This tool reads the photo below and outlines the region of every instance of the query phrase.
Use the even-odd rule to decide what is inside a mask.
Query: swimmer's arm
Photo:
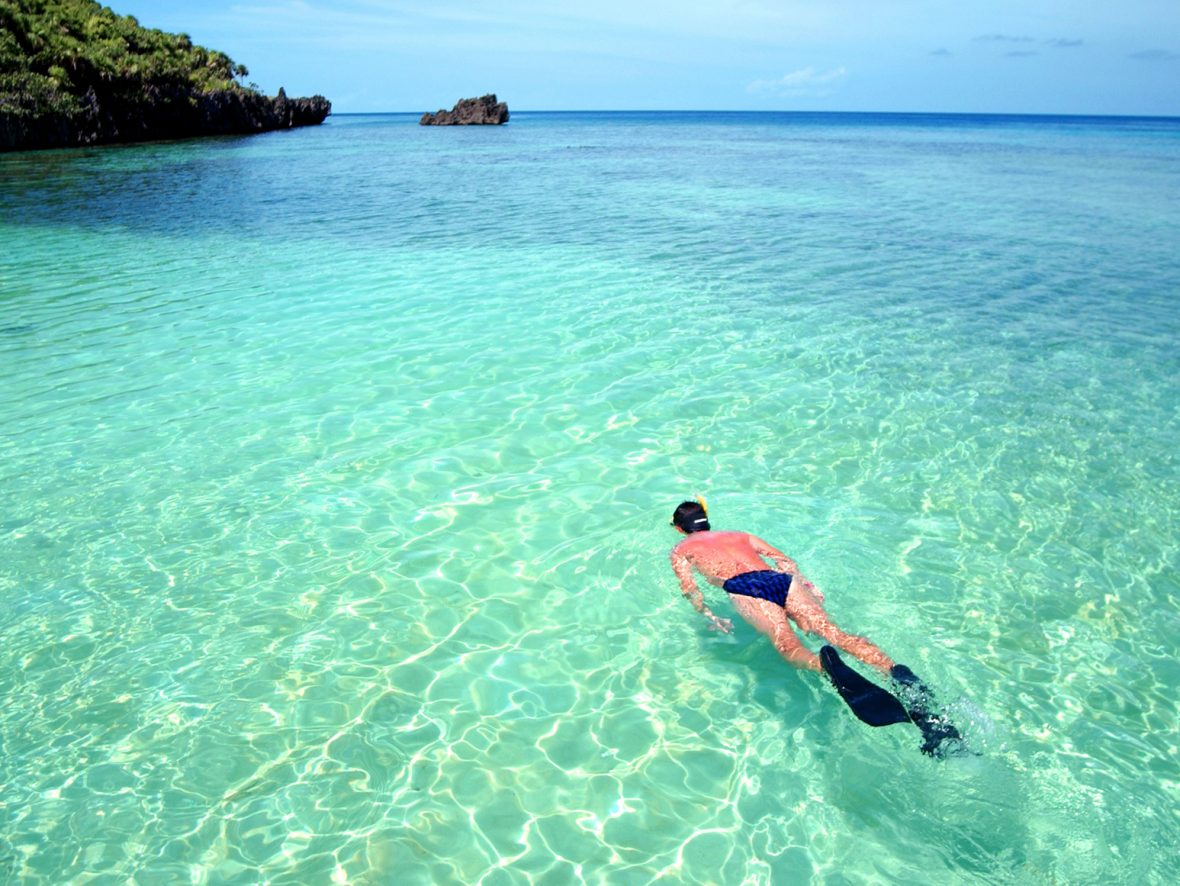
[[[778,571],[793,575],[793,581],[816,597],[820,603],[824,603],[824,596],[820,590],[803,575],[796,562],[779,550],[758,537],[751,535],[750,540],[755,550],[760,556],[772,560]]]
[[[673,550],[671,557],[672,567],[679,581],[682,593],[692,604],[695,610],[705,616],[710,622],[713,627],[726,633],[732,633],[732,624],[730,620],[717,617],[709,608],[705,602],[703,596],[694,579],[691,565],[685,556]]]

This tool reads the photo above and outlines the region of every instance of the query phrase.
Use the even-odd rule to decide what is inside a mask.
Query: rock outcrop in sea
[[[441,109],[435,113],[425,113],[419,121],[420,125],[498,125],[509,121],[509,111],[506,103],[498,102],[495,94],[488,94],[478,98],[462,99],[449,111]]]
[[[248,134],[322,123],[332,108],[324,96],[289,99],[282,88],[273,98],[242,82],[249,72],[222,53],[193,44],[189,36],[142,28],[132,16],[120,16],[93,0],[56,0],[51,5],[37,0],[0,0],[0,151],[70,147],[215,135]]]

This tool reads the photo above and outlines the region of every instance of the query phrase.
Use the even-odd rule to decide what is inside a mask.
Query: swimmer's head
[[[671,525],[687,535],[698,531],[707,531],[711,529],[705,508],[700,501],[684,501],[676,509],[672,517]]]

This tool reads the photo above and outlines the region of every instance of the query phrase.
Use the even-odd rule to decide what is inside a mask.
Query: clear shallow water
[[[517,114],[503,129],[425,129],[409,117],[332,117],[324,127],[263,137],[0,157],[0,808],[0,880],[30,882],[695,882],[1166,882],[1177,861],[1178,546],[1180,125],[1175,121],[814,115]],[[916,730],[864,728],[815,675],[791,672],[750,628],[714,636],[679,596],[666,559],[671,508],[694,491],[708,493],[715,526],[749,529],[784,547],[826,592],[832,617],[905,661],[939,690],[983,756],[937,764],[918,754]]]

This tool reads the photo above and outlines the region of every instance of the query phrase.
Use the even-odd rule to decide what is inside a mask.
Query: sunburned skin
[[[696,570],[710,583],[719,587],[736,575],[768,569],[768,559],[776,571],[791,574],[792,580],[784,608],[768,600],[729,593],[732,604],[743,619],[769,638],[786,661],[797,667],[821,671],[819,658],[804,646],[791,623],[803,631],[818,635],[832,645],[887,674],[894,663],[882,650],[865,638],[845,633],[831,621],[823,607],[824,596],[800,571],[796,563],[786,555],[756,536],[738,531],[698,531],[686,536],[671,552],[672,567],[679,580],[682,591],[697,611],[705,615],[717,629],[732,633],[732,622],[718,617],[706,606],[693,574]]]

